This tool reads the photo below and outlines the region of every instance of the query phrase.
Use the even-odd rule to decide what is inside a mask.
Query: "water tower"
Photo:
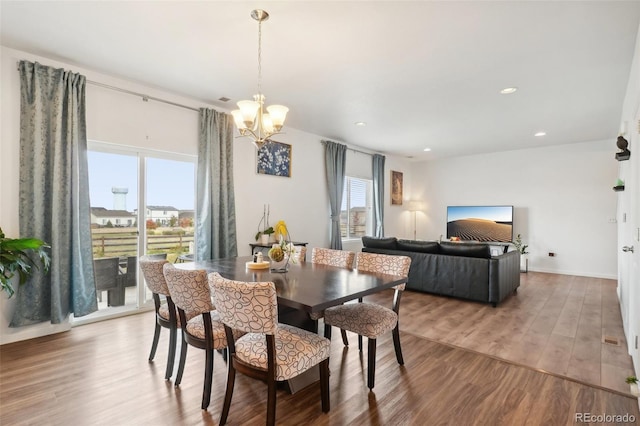
[[[126,211],[126,196],[128,192],[128,188],[116,187],[112,187],[112,193],[114,194],[113,205],[113,210],[122,210]]]

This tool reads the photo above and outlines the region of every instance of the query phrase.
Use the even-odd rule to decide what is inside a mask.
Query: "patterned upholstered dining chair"
[[[212,302],[206,271],[202,270],[184,270],[176,268],[172,263],[166,263],[163,268],[164,275],[172,298],[177,308],[180,320],[184,324],[183,335],[186,343],[205,351],[205,376],[201,408],[206,409],[210,403],[214,357],[214,350],[226,350],[227,344],[224,327]],[[181,378],[185,360],[181,353],[180,362],[176,386]],[[189,315],[194,316],[187,321]]]
[[[274,425],[276,416],[276,382],[290,379],[319,364],[322,412],[330,411],[328,358],[330,353],[330,341],[314,333],[288,325],[278,323],[278,312],[275,286],[273,282],[245,282],[229,280],[214,272],[209,275],[216,305],[225,328],[229,351],[229,360],[227,384],[220,424],[226,424],[233,393],[236,371],[257,379],[267,382],[268,393],[267,400],[267,425]],[[248,333],[237,339],[231,330],[239,330]]]
[[[331,334],[331,326],[335,326],[341,329],[353,332],[368,339],[368,373],[367,384],[369,389],[373,389],[375,382],[376,343],[378,337],[392,330],[395,351],[397,360],[400,365],[404,364],[400,343],[399,328],[399,312],[401,296],[406,284],[402,284],[394,287],[395,291],[392,309],[368,302],[346,304],[326,309],[324,318],[325,326],[325,337],[330,338]],[[411,259],[406,256],[400,256],[360,252],[357,257],[357,270],[403,276],[408,276]]]
[[[347,251],[314,247],[312,250],[312,263],[345,268],[352,268],[355,257],[355,253],[351,251]],[[320,312],[310,314],[310,319],[317,320],[324,316],[324,311]],[[348,339],[345,331],[341,329],[342,338],[345,345],[348,345]]]
[[[166,370],[165,379],[169,380],[172,374],[173,370],[177,340],[177,330],[180,326],[180,322],[178,316],[175,306],[171,298],[168,287],[163,274],[163,267],[167,262],[166,260],[152,258],[148,256],[144,256],[139,259],[139,264],[143,274],[148,289],[152,292],[155,308],[155,330],[149,360],[152,361],[155,355],[160,335],[161,327],[169,328],[170,338]],[[183,345],[182,351],[186,351],[186,345]],[[133,274],[133,271],[129,270],[126,272]],[[162,299],[165,299],[164,304]]]

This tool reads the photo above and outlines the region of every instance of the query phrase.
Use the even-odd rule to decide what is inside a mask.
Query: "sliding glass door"
[[[91,216],[94,264],[99,311],[92,316],[96,317],[127,312],[152,305],[151,293],[147,290],[137,264],[137,258],[145,253],[165,257],[171,262],[189,261],[194,245],[195,157],[90,141],[88,155]]]

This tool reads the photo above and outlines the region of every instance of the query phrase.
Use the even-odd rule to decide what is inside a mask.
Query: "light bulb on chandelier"
[[[287,107],[280,105],[273,105],[266,107],[266,113],[264,110],[264,102],[265,98],[261,91],[261,81],[262,77],[261,60],[261,28],[262,22],[268,19],[269,15],[266,11],[258,9],[251,12],[251,17],[257,21],[259,26],[258,37],[258,94],[254,95],[254,100],[244,100],[237,103],[239,109],[231,112],[237,127],[241,136],[252,138],[255,146],[259,149],[266,143],[270,142],[269,138],[274,135],[280,133],[289,110]]]

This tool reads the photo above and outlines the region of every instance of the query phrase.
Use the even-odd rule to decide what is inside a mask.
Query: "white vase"
[[[630,385],[630,389],[631,393],[635,396],[640,396],[640,391],[638,385],[638,383],[631,383]]]
[[[528,255],[526,254],[521,254],[520,259],[520,272],[528,272]]]
[[[285,255],[282,261],[277,262],[273,260],[270,260],[270,271],[273,272],[287,272],[288,270],[289,263],[289,259],[288,255]]]
[[[270,237],[270,235],[268,234],[261,234],[260,239],[261,244],[264,245],[268,245]]]

